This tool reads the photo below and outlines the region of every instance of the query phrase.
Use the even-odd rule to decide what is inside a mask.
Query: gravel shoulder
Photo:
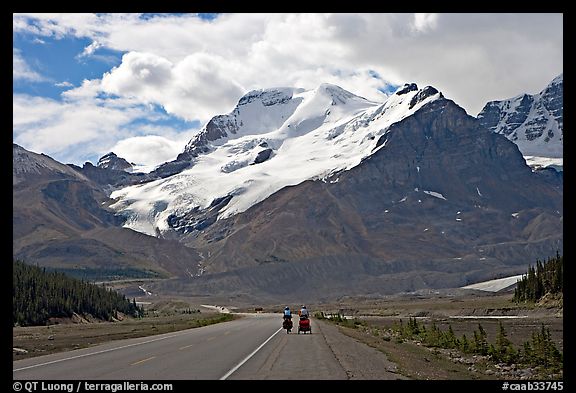
[[[389,360],[385,353],[358,340],[358,339],[343,333],[341,328],[328,322],[315,320],[316,325],[318,326],[333,354],[344,370],[349,380],[386,380],[409,379],[400,373],[397,364]]]

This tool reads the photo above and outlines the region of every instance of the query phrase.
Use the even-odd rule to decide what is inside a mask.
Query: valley
[[[464,355],[453,350],[427,347],[408,340],[399,340],[390,334],[392,328],[413,318],[429,326],[434,322],[442,331],[451,326],[457,338],[464,334],[471,339],[480,323],[486,331],[488,342],[494,342],[500,321],[517,349],[544,325],[550,329],[553,342],[563,353],[563,308],[561,302],[552,302],[538,306],[511,303],[511,292],[500,293],[454,289],[450,290],[400,294],[382,297],[343,297],[337,301],[306,304],[313,316],[313,324],[321,324],[321,330],[316,329],[315,334],[322,334],[347,370],[347,377],[334,375],[329,379],[391,379],[428,379],[539,379],[561,379],[561,375],[545,375],[531,367],[499,365],[480,356]],[[14,347],[29,349],[29,353],[13,352],[13,361],[75,349],[92,347],[99,344],[132,337],[143,337],[178,331],[205,324],[224,322],[261,313],[276,314],[280,325],[280,313],[285,303],[271,304],[264,301],[251,303],[237,299],[212,297],[170,298],[153,294],[137,298],[147,311],[147,316],[140,320],[128,320],[110,323],[65,323],[44,327],[13,328]],[[355,354],[370,353],[374,350],[385,355],[389,364],[378,372],[370,364],[371,358],[359,359]],[[238,374],[235,378],[266,379],[266,374]],[[332,322],[329,317],[339,314],[345,318],[339,322]],[[302,304],[287,304],[296,311]],[[291,379],[290,374],[285,373],[282,378]],[[327,317],[318,319],[320,313]],[[124,290],[131,290],[123,283]],[[352,364],[349,357],[356,359]]]
[[[562,380],[565,348],[564,322],[563,13],[391,13],[326,14],[222,13],[13,13],[12,282],[13,380],[93,379],[235,380],[458,380],[487,381],[530,380]],[[294,314],[305,303],[310,311],[311,334],[281,324],[280,313],[288,305]]]
[[[563,251],[563,172],[550,167],[531,168],[514,142],[467,112],[432,86],[418,87],[414,82],[402,85],[382,103],[372,102],[332,84],[322,83],[316,89],[272,88],[248,91],[230,113],[214,116],[190,141],[174,161],[164,163],[149,173],[133,173],[131,164],[111,152],[102,157],[97,166],[87,163],[83,167],[63,164],[14,144],[13,195],[13,255],[30,263],[98,281],[143,278],[152,279],[149,290],[171,296],[229,296],[243,298],[290,299],[296,294],[317,301],[329,301],[343,293],[352,296],[377,296],[428,289],[454,288],[481,281],[524,273],[528,264]],[[557,135],[563,123],[558,103],[563,93],[561,74],[539,98],[538,116],[551,116]],[[541,156],[547,142],[537,139]],[[509,106],[498,103],[500,114]]]

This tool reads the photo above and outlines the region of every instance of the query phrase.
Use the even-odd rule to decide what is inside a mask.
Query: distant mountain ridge
[[[560,180],[548,178],[530,170],[516,146],[505,138],[482,127],[451,100],[438,98],[421,107],[418,111],[389,126],[376,143],[375,152],[353,168],[337,172],[323,179],[310,180],[282,189],[244,212],[222,219],[215,219],[183,232],[182,241],[200,250],[206,256],[202,262],[203,275],[192,281],[179,280],[178,288],[187,292],[258,293],[262,296],[307,296],[318,298],[333,296],[337,293],[385,294],[427,288],[457,287],[501,275],[513,275],[525,269],[525,262],[562,249],[562,185]],[[169,286],[158,284],[163,291],[171,291]]]
[[[492,131],[506,136],[510,140],[517,144],[524,156],[533,156],[553,158],[563,158],[563,73],[555,78],[539,93],[534,95],[524,94],[505,100],[488,102],[477,116],[482,126],[486,127]]]
[[[97,203],[90,202],[86,192],[76,193],[69,189],[50,201],[60,219],[76,222],[74,217],[110,217],[110,224],[103,222],[77,236],[96,233],[108,242],[130,248],[125,257],[138,260],[161,247],[171,247],[171,251],[155,252],[146,265],[172,274],[175,279],[159,282],[154,289],[163,293],[241,295],[284,299],[288,297],[333,298],[342,294],[385,294],[429,288],[461,287],[469,283],[524,272],[526,263],[553,255],[563,248],[563,175],[553,170],[534,170],[527,165],[519,146],[470,115],[432,86],[420,87],[408,82],[382,103],[372,102],[331,84],[322,84],[311,90],[284,87],[251,91],[241,98],[232,112],[214,117],[192,138],[178,157],[145,175],[91,165],[57,167],[62,171],[73,170],[65,180],[89,189]],[[20,191],[15,187],[15,226],[21,234],[15,241],[15,252],[62,264],[63,259],[43,250],[50,242],[44,230],[35,233],[23,224]],[[44,195],[32,204],[36,217],[46,209],[45,186],[30,195]],[[75,195],[65,211],[58,202]],[[85,249],[76,260],[78,264],[87,255]],[[130,243],[135,236],[140,238],[138,245]],[[95,247],[108,250],[109,243]],[[33,238],[34,248],[26,248]]]
[[[88,274],[99,278],[176,276],[185,274],[200,259],[197,252],[176,242],[155,238],[120,227],[125,220],[107,207],[110,202],[105,191],[106,182],[97,183],[82,174],[80,168],[62,164],[45,155],[30,152],[13,143],[13,256],[28,263],[57,268],[82,276]],[[96,170],[114,172],[110,169],[102,169],[91,166]]]

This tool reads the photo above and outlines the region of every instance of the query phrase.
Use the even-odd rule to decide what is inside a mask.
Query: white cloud
[[[157,89],[161,89],[170,83],[172,63],[162,57],[149,53],[130,52],[122,57],[122,63],[119,67],[115,67],[110,73],[106,73],[103,78],[103,88],[111,93],[131,95],[137,96],[142,95],[144,99],[154,96],[153,92]]]
[[[47,79],[41,75],[37,72],[32,69],[25,60],[18,49],[13,48],[13,80],[24,80],[32,82],[39,82],[44,81]]]
[[[380,94],[365,87],[366,82],[375,87],[375,81],[358,77],[353,84],[344,77],[358,71],[359,75],[370,69],[377,71],[384,79],[396,84],[411,82],[435,86],[474,115],[490,100],[509,97],[525,91],[537,92],[563,70],[563,19],[560,13],[530,14],[526,13],[504,14],[453,13],[449,14],[387,14],[381,13],[359,14],[224,14],[209,23],[193,15],[154,17],[144,21],[135,14],[107,14],[98,17],[74,14],[38,18],[35,23],[44,31],[52,27],[56,33],[66,31],[97,40],[104,46],[117,50],[152,54],[170,62],[175,70],[182,63],[205,56],[214,67],[217,88],[210,94],[203,83],[189,83],[200,88],[179,91],[191,105],[187,111],[187,118],[198,111],[204,119],[208,113],[216,114],[230,109],[230,93],[239,85],[245,90],[283,85],[313,88],[329,79],[341,83],[354,92],[376,99]],[[155,101],[174,109],[174,113],[182,114],[176,90],[162,90],[167,97]],[[182,76],[191,80],[202,73],[202,66],[188,68],[192,74]],[[202,93],[212,98],[212,103],[203,107],[204,96],[195,100],[194,95]],[[213,104],[222,101],[218,108]]]
[[[102,19],[95,14],[59,13],[39,13],[17,14],[13,14],[13,32],[28,33],[41,36],[59,39],[69,36],[86,37],[91,37],[97,35],[100,29],[98,26],[102,26]]]
[[[67,81],[62,81],[64,82],[60,82],[53,84],[58,87],[62,87],[66,88],[73,87],[73,84]]]
[[[46,98],[34,97],[27,95],[15,95],[13,99],[13,127],[14,139],[16,143],[29,147],[35,151],[41,151],[49,153],[57,153],[78,145],[96,140],[111,140],[120,127],[129,123],[135,118],[143,115],[136,110],[125,109],[121,110],[98,105],[88,101],[60,102]]]
[[[97,96],[101,89],[101,80],[89,80],[85,79],[79,87],[74,88],[64,91],[61,95],[65,100],[69,101],[85,99],[92,100]]]
[[[432,13],[414,13],[414,19],[412,27],[415,31],[420,32],[424,32],[435,28],[437,23],[438,14]]]
[[[223,109],[231,110],[243,93],[243,89],[230,78],[226,76],[226,68],[222,65],[226,60],[208,54],[200,53],[188,56],[175,65],[165,58],[148,53],[131,52],[124,55],[120,66],[105,74],[102,79],[102,87],[103,91],[121,96],[135,97],[146,103],[154,103],[163,106],[167,112],[187,120],[199,119],[206,121]]]
[[[77,56],[77,58],[80,58],[92,56],[96,50],[103,46],[102,45],[102,44],[97,41],[93,41],[92,43],[85,47],[82,53]]]
[[[162,115],[157,114],[129,99],[100,98],[89,94],[89,90],[94,89],[95,82],[86,81],[81,87],[71,90],[63,101],[20,94],[13,95],[13,141],[33,151],[43,152],[62,162],[81,164],[87,161],[94,161],[95,155],[100,156],[110,151],[111,147],[123,140],[147,133],[165,133],[165,138],[147,140],[147,145],[152,151],[156,150],[152,142],[157,142],[159,151],[150,154],[154,157],[176,157],[174,151],[179,145],[182,149],[194,130],[178,133],[168,126],[157,128],[135,124],[135,121],[150,123],[161,119]],[[145,158],[143,162],[148,163],[154,160]],[[134,146],[141,145],[141,141],[135,141]],[[167,138],[171,138],[174,142],[169,145]],[[171,150],[166,147],[171,146]]]
[[[220,15],[212,21],[204,21],[194,15],[164,15],[142,19],[139,14],[13,14],[13,32],[40,37],[62,38],[69,36],[88,38],[92,43],[80,54],[95,56],[94,49],[105,48],[125,52],[121,64],[103,75],[101,80],[92,80],[63,94],[65,101],[60,107],[86,108],[90,105],[100,105],[99,111],[110,111],[111,120],[103,120],[110,133],[125,129],[138,104],[162,106],[169,113],[184,119],[208,120],[213,115],[229,112],[242,94],[252,89],[282,86],[313,88],[324,82],[334,83],[371,100],[383,100],[383,95],[377,90],[385,84],[371,75],[374,70],[385,80],[395,84],[415,82],[422,86],[433,85],[475,116],[487,101],[511,97],[523,92],[536,93],[563,70],[563,14],[474,14],[355,14],[279,14],[245,13]],[[81,118],[56,111],[64,127],[70,131]],[[123,119],[114,112],[125,107],[132,111]],[[83,129],[75,137],[88,138],[90,127]],[[116,99],[102,99],[102,92],[116,94]],[[43,101],[41,108],[31,109],[32,113],[55,104]],[[145,107],[139,106],[140,116],[145,116]],[[40,141],[47,130],[39,128]],[[112,147],[119,139],[109,140]],[[19,55],[15,52],[15,65]]]
[[[124,158],[128,161],[142,166],[152,167],[168,161],[174,160],[178,154],[182,152],[191,135],[185,134],[176,140],[170,139],[164,136],[154,135],[139,136],[123,139],[118,142],[110,149],[120,157]]]

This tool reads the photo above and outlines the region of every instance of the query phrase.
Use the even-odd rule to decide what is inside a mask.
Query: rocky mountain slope
[[[563,73],[555,78],[539,93],[534,95],[524,94],[505,100],[488,102],[477,117],[482,125],[494,132],[504,135],[510,140],[517,144],[524,156],[531,156],[553,158],[563,158]]]
[[[14,193],[14,254],[61,266],[135,266],[174,275],[148,288],[154,292],[194,295],[248,296],[282,300],[307,298],[326,299],[355,294],[386,294],[424,289],[448,288],[524,272],[527,265],[563,250],[563,176],[554,170],[532,171],[516,144],[466,112],[431,86],[403,85],[383,103],[374,103],[328,83],[315,89],[277,88],[252,91],[241,98],[233,112],[212,118],[178,157],[147,174],[130,173],[113,165],[65,166],[15,146]],[[27,156],[31,164],[18,164],[17,156]]]
[[[133,165],[123,158],[119,157],[114,153],[110,152],[100,158],[97,164],[97,167],[105,169],[120,170],[130,172],[132,172],[134,168]]]
[[[128,277],[182,276],[200,260],[197,252],[176,242],[152,237],[121,227],[123,220],[107,207],[109,200],[102,187],[68,165],[61,164],[47,156],[34,153],[13,144],[13,256],[29,263],[63,269],[79,275],[88,275],[93,278]]]
[[[398,90],[387,102],[379,106],[354,97],[354,110],[345,107],[348,101],[332,97],[328,108],[318,105],[301,117],[294,116],[306,101],[292,102],[303,92],[274,93],[274,100],[265,100],[270,91],[248,94],[232,114],[214,118],[182,153],[190,160],[190,168],[164,180],[123,189],[113,195],[120,201],[114,205],[128,217],[128,226],[144,228],[162,237],[175,238],[201,251],[203,260],[195,277],[159,284],[163,290],[190,293],[229,293],[268,296],[334,296],[339,293],[389,293],[426,288],[460,287],[465,284],[523,271],[527,264],[563,249],[562,225],[563,221],[562,178],[531,171],[515,144],[488,129],[432,87],[419,88],[411,83]],[[242,103],[286,105],[276,109],[282,115],[265,118],[271,128],[248,128],[243,132]],[[272,150],[265,161],[257,159],[266,149]],[[221,180],[231,173],[237,174],[235,180]],[[319,88],[309,96],[317,98]],[[341,111],[330,119],[335,108]]]

